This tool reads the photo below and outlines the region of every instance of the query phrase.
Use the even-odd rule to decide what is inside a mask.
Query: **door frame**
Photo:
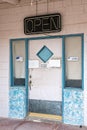
[[[61,76],[60,77],[61,77],[61,95],[59,96],[59,100],[57,101],[54,99],[51,101],[49,99],[47,100],[49,102],[50,105],[50,102],[52,102],[52,103],[55,102],[54,106],[55,106],[55,109],[56,111],[54,112],[52,111],[54,109],[50,110],[50,112],[47,112],[51,114],[51,112],[55,115],[59,113],[60,116],[62,116],[62,108],[61,107],[62,106],[62,62],[61,62]],[[56,37],[56,38],[51,38],[51,39],[46,37],[44,40],[48,40],[47,42],[49,42],[49,39],[51,43],[51,39],[53,40],[56,40],[57,38],[56,45],[58,45],[61,44],[61,48],[59,48],[57,49],[57,52],[58,50],[61,49],[61,61],[62,61],[62,38]],[[43,40],[43,37],[39,39],[38,38],[34,40],[28,40],[28,45],[29,47],[28,48],[29,50],[28,50],[28,54],[30,50],[30,43],[32,45],[32,42],[35,41],[35,43],[33,44],[34,47],[34,44],[35,44],[35,46],[37,46],[37,44],[38,44],[39,40],[41,41]],[[57,105],[59,105],[60,108],[59,108],[59,112],[57,111],[57,108],[55,104],[57,103]],[[41,100],[42,101],[43,100],[44,101],[44,99],[40,99],[40,98],[39,99],[35,99],[36,100],[36,102],[38,104],[38,101],[37,100]],[[44,113],[48,111],[49,107],[48,107],[48,109],[45,109]],[[32,102],[29,100],[29,104],[31,104],[30,102]],[[61,96],[61,100],[60,100],[60,96]],[[29,58],[29,55],[28,55],[28,58]],[[57,72],[57,75],[58,75],[58,72]],[[58,82],[56,78],[56,81]],[[30,92],[30,90],[28,90]],[[46,102],[46,104],[48,103]],[[39,108],[37,108],[39,110]],[[58,42],[59,39],[59,42]],[[54,44],[51,44],[54,45]],[[30,76],[30,73],[29,73]],[[30,98],[27,98],[30,99]],[[50,43],[49,44],[50,45]],[[29,88],[29,86],[28,87]],[[58,104],[58,103],[60,103]],[[29,111],[30,112],[30,110]],[[42,43],[43,43],[43,42]],[[40,43],[39,44],[40,44]],[[52,48],[51,49],[52,49]],[[37,52],[36,52],[37,53]],[[28,59],[29,60],[29,59]],[[58,93],[57,94],[58,94]],[[54,97],[55,97],[55,96]],[[35,105],[35,104],[34,104]],[[33,108],[33,107],[32,107]],[[37,110],[36,110],[37,111]],[[46,110],[47,110],[47,111]],[[37,113],[38,113],[38,112]],[[55,113],[55,114],[54,113]]]
[[[82,33],[78,34],[74,34],[62,35],[56,36],[58,35],[52,36],[43,36],[37,37],[27,38],[23,38],[11,39],[10,42],[10,87],[14,87],[16,86],[12,86],[13,78],[12,80],[13,71],[12,64],[13,66],[12,59],[12,41],[23,40],[25,40],[26,59],[25,63],[26,61],[26,68],[25,72],[26,74],[25,78],[26,76],[25,85],[24,87],[26,88],[26,102],[25,100],[26,104],[26,112],[28,112],[29,105],[28,100],[28,90],[29,92],[28,87],[28,43],[30,40],[49,39],[56,39],[61,38],[62,40],[62,65],[61,63],[62,69],[62,122],[64,122],[64,96],[65,82],[65,51],[64,53],[65,49],[65,38],[68,37],[73,36],[71,37],[76,36],[81,36],[82,38],[82,91],[84,88],[84,50],[83,46],[84,40],[84,34]]]

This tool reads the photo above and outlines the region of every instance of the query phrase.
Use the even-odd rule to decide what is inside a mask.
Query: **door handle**
[[[30,79],[29,84],[30,89],[31,91],[32,82]]]

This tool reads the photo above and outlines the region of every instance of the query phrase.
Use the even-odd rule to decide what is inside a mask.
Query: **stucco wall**
[[[36,13],[36,6],[34,5],[30,6],[29,4],[25,4],[24,6],[16,6],[16,8],[10,8],[4,9],[3,6],[0,9],[0,116],[4,116],[6,117],[8,116],[9,102],[9,70],[9,39],[15,38],[32,37],[34,36],[26,36],[24,35],[23,20],[26,16],[32,16],[41,14],[52,13],[57,13],[55,12],[61,13],[62,17],[62,31],[53,35],[73,34],[78,33],[84,33],[84,74],[84,92],[83,90],[84,98],[84,125],[87,125],[87,68],[86,70],[87,62],[87,0],[63,0],[56,2],[52,3],[48,3],[48,10],[47,8],[47,4],[45,3],[39,4]],[[51,35],[53,34],[48,34]]]

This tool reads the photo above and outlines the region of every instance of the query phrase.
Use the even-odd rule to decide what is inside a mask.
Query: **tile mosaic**
[[[84,123],[84,113],[83,106],[84,108],[84,103],[83,100],[84,102],[83,92],[84,91],[82,91],[78,89],[79,90],[71,89],[65,89],[64,92],[64,123],[75,125],[83,125]]]
[[[9,98],[10,96],[9,103],[9,117],[14,118],[23,119],[26,115],[26,90],[24,88],[14,87],[15,88],[10,88]]]

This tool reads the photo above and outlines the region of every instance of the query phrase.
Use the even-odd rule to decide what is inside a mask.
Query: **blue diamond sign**
[[[46,62],[52,57],[53,53],[49,48],[44,45],[41,49],[37,54],[38,57],[45,63]]]

